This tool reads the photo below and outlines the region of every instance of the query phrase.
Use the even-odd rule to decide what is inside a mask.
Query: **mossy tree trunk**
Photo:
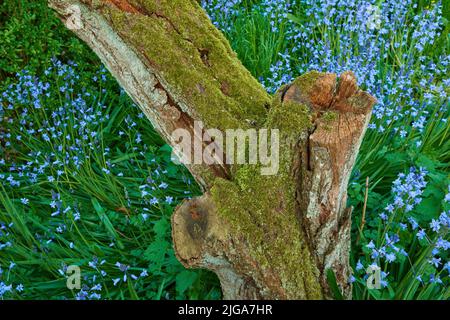
[[[279,174],[263,177],[256,165],[199,164],[187,166],[204,191],[204,196],[185,201],[176,209],[172,219],[173,241],[178,259],[187,267],[205,268],[214,271],[220,279],[225,299],[311,299],[332,298],[326,277],[328,268],[334,271],[340,289],[345,297],[351,298],[351,286],[347,283],[350,273],[349,262],[351,210],[346,207],[348,181],[375,99],[358,89],[354,75],[350,71],[340,75],[311,72],[300,77],[271,97],[241,64],[225,38],[213,25],[195,0],[49,0],[49,4],[66,24],[93,49],[121,85],[141,108],[154,127],[169,144],[175,145],[171,133],[178,128],[184,128],[195,136],[194,121],[203,121],[205,128],[230,129],[272,128],[281,130]]]

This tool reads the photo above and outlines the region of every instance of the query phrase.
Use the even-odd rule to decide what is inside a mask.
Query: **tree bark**
[[[76,34],[89,45],[149,119],[154,127],[170,145],[176,144],[171,132],[179,128],[187,129],[203,146],[202,135],[194,130],[194,121],[203,121],[205,128],[230,129],[279,129],[281,134],[280,148],[280,167],[277,175],[261,176],[258,164],[195,164],[186,166],[205,192],[203,196],[183,202],[172,215],[172,237],[177,258],[188,268],[204,268],[214,271],[219,277],[225,299],[312,299],[333,298],[327,279],[327,270],[332,269],[344,297],[351,298],[351,285],[347,282],[351,271],[349,265],[351,210],[346,206],[348,181],[376,99],[358,89],[354,75],[348,71],[338,77],[334,74],[311,72],[300,77],[270,97],[261,86],[242,65],[224,37],[212,24],[197,2],[192,0],[49,0],[49,4]],[[218,143],[215,150],[227,157]],[[73,19],[80,20],[74,29]]]

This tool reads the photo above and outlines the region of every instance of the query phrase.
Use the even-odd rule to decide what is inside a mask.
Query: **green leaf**
[[[124,246],[120,239],[120,237],[109,218],[108,217],[105,211],[96,198],[92,198],[91,201],[94,208],[100,220],[103,224],[110,235],[114,239],[115,239],[119,248],[123,250]]]
[[[288,13],[287,16],[288,19],[293,22],[297,24],[302,25],[303,23],[302,19],[292,14]]]
[[[344,300],[344,299],[337,283],[335,274],[333,270],[331,269],[327,269],[326,274],[327,272],[327,280],[334,297],[334,299],[339,300]]]
[[[430,196],[430,197],[423,199],[419,205],[417,207],[415,211],[418,212],[417,217],[419,221],[428,222],[432,219],[438,217],[441,211],[440,200],[434,196]]]
[[[155,222],[153,229],[157,237],[165,237],[168,233],[170,226],[168,220],[164,218],[163,218]]]
[[[429,171],[435,171],[435,170],[439,163],[438,162],[431,159],[425,155],[424,154],[420,154],[418,157],[418,159],[416,161],[417,166],[423,167],[427,169]]]
[[[181,295],[192,286],[197,279],[199,275],[195,272],[187,270],[184,270],[176,276],[176,288],[177,294]]]
[[[128,288],[132,299],[135,300],[140,300],[138,295],[133,285],[131,280],[129,281],[128,282]]]

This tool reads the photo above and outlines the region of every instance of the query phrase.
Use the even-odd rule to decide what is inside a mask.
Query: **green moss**
[[[290,101],[279,104],[274,104],[269,113],[267,122],[268,128],[279,129],[282,134],[289,135],[297,134],[302,132],[312,126],[311,120],[311,116],[309,110],[307,106],[303,104],[299,104],[295,102]]]
[[[338,118],[338,113],[334,111],[326,111],[320,118],[320,119],[323,123],[326,130],[330,130],[332,129],[332,125]]]
[[[319,285],[317,269],[310,255],[296,211],[295,193],[296,189],[295,182],[291,175],[292,158],[293,154],[286,138],[281,144],[280,157],[280,169],[277,175],[271,176],[262,176],[258,165],[243,165],[238,168],[233,181],[216,179],[211,190],[212,197],[217,206],[219,214],[230,224],[234,239],[244,239],[251,251],[251,257],[257,262],[260,267],[278,275],[289,298],[321,298],[321,290]],[[298,133],[305,129],[300,126],[296,128]],[[299,110],[297,105],[295,110]]]
[[[212,197],[217,206],[219,214],[230,224],[233,239],[244,239],[250,249],[250,255],[258,264],[261,268],[278,275],[289,298],[306,298],[317,299],[321,298],[321,291],[318,280],[317,270],[308,250],[296,212],[295,205],[295,186],[289,170],[291,161],[289,154],[284,153],[279,174],[275,176],[261,176],[258,166],[244,165],[237,170],[235,182],[217,178],[211,191]]]
[[[138,53],[143,54],[161,74],[178,97],[182,97],[188,104],[196,106],[196,110],[207,126],[222,129],[241,128],[250,120],[261,126],[266,116],[266,107],[270,102],[270,98],[260,84],[251,75],[240,62],[224,37],[212,24],[202,9],[194,1],[184,0],[163,0],[159,1],[133,0],[132,4],[139,8],[144,8],[145,14],[133,14],[125,13],[116,8],[109,8],[109,14],[116,29],[127,43],[134,47]]]
[[[333,111],[328,111],[324,113],[321,118],[325,123],[330,124],[337,120],[338,114],[337,112]]]
[[[275,95],[272,100],[272,104],[266,122],[266,127],[273,129],[279,129],[281,134],[284,136],[288,136],[297,135],[312,127],[312,119],[310,110],[306,105],[290,101],[284,102],[282,101],[283,93],[287,87],[282,87]]]
[[[323,73],[316,71],[311,71],[307,73],[306,73],[295,79],[293,83],[292,84],[293,86],[297,86],[304,95],[308,96],[311,92],[312,89],[313,91],[314,85],[318,79],[325,75],[325,73]]]
[[[243,166],[238,169],[235,175],[235,180],[241,190],[247,190],[251,189],[254,184],[254,177],[259,174],[259,167],[255,165],[246,165],[248,166]]]

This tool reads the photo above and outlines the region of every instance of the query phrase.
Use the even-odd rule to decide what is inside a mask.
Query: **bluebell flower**
[[[411,228],[414,230],[418,228],[418,224],[416,220],[414,218],[410,217],[408,217],[408,220],[411,225]]]
[[[172,204],[173,202],[173,197],[171,196],[166,196],[165,202],[168,204]]]
[[[356,278],[352,275],[351,275],[348,280],[349,283],[352,283],[356,281]]]
[[[438,232],[440,229],[441,228],[439,220],[432,219],[431,224],[430,222],[430,227],[434,232]]]
[[[426,238],[426,234],[424,230],[422,229],[421,229],[416,233],[416,237],[417,236],[419,240],[422,240],[425,236]]]
[[[11,292],[12,290],[12,284],[8,285],[5,283],[1,281],[0,282],[0,298],[3,298],[4,296],[7,292]]]
[[[121,278],[116,278],[111,281],[113,281],[113,285],[115,286],[120,282]]]
[[[445,202],[449,203],[450,201],[450,185],[449,187],[449,193],[446,194],[444,200]]]
[[[390,263],[395,261],[396,259],[396,257],[394,253],[390,253],[386,254],[386,260]]]
[[[363,269],[363,265],[359,259],[356,266],[356,270],[359,271]]]
[[[142,272],[140,274],[141,279],[143,277],[147,277],[148,275],[148,273],[146,269],[142,270]]]
[[[439,258],[433,257],[430,261],[429,259],[429,263],[433,265],[435,268],[439,268],[438,267],[441,263],[441,258]]]
[[[365,246],[370,249],[374,249],[375,247],[375,245],[372,240]]]
[[[432,283],[436,283],[441,284],[443,283],[442,280],[441,280],[439,275],[436,275],[432,274],[431,273],[429,282]]]
[[[450,275],[450,261],[447,261],[443,267],[443,269],[447,270],[447,271]]]

